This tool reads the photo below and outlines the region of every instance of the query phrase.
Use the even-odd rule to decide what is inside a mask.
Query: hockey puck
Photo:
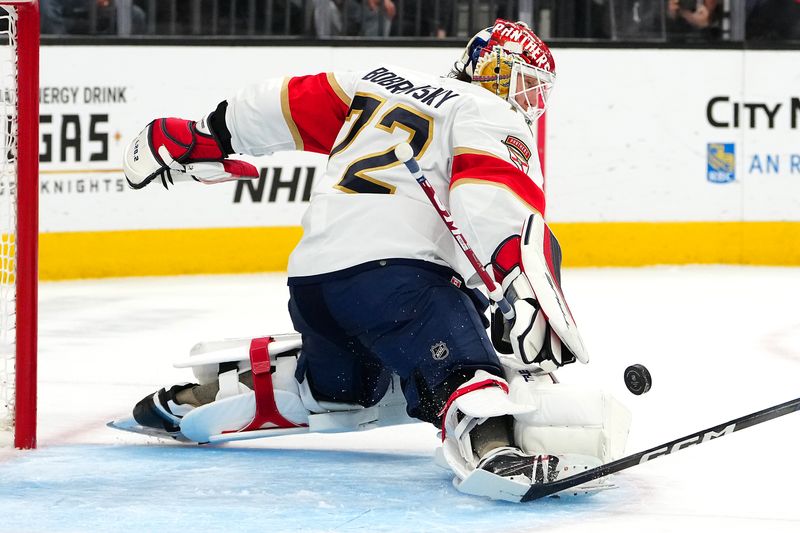
[[[637,395],[642,395],[650,390],[652,383],[651,375],[645,366],[640,364],[635,364],[625,368],[624,377],[625,385],[632,394]]]

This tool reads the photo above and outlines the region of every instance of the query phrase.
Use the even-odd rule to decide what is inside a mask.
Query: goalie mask
[[[549,48],[522,22],[512,22],[497,18],[493,27],[482,30],[470,40],[458,65],[470,79],[471,83],[478,85],[509,101],[514,107],[522,112],[531,123],[545,112],[555,77],[555,64]]]

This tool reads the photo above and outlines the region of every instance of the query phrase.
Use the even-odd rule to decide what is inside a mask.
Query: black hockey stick
[[[531,486],[522,498],[523,502],[539,499],[576,486],[632,467],[681,450],[692,445],[703,443],[729,434],[782,416],[800,410],[800,397],[796,399],[758,411],[730,421],[686,436],[600,466],[585,471],[554,482]]]

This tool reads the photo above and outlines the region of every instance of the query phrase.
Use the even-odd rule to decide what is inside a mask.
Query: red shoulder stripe
[[[286,87],[288,104],[290,115],[287,120],[292,120],[288,127],[302,140],[302,145],[298,149],[326,154],[330,152],[348,111],[349,103],[345,101],[347,97],[332,77],[325,73],[315,75],[301,76],[290,78]]]
[[[506,188],[532,209],[544,216],[545,206],[544,192],[533,182],[529,176],[512,164],[488,153],[480,153],[468,152],[458,154],[454,157],[452,175],[450,183],[450,189],[460,184],[472,181],[483,182],[500,186]]]

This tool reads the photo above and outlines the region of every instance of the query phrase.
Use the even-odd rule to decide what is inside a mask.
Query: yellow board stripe
[[[643,222],[593,223],[567,223],[553,224],[552,228],[564,250],[564,265],[577,267],[602,266],[639,266],[665,264],[733,264],[756,265],[800,265],[800,222],[690,222],[656,223]]]
[[[40,234],[40,279],[45,280],[109,277],[285,271],[289,254],[301,237],[302,229],[297,227],[153,230]],[[623,223],[553,223],[552,228],[564,250],[564,265],[568,267],[635,266],[666,264],[727,264],[800,266],[800,222],[733,222]]]
[[[224,273],[239,273],[269,271],[285,271],[289,254],[302,236],[301,227],[266,227],[253,228],[192,229],[62,233],[45,233],[40,235],[40,279],[45,280],[109,277]]]

